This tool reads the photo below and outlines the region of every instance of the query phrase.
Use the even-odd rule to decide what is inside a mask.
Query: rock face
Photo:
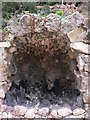
[[[83,99],[84,103],[89,104],[90,102],[88,96],[88,74],[90,77],[90,72],[88,68],[89,63],[89,59],[87,60],[90,56],[89,57],[90,54],[88,50],[88,44],[86,44],[80,41],[81,42],[74,42],[70,43],[66,34],[76,27],[81,23],[83,23],[83,18],[81,14],[77,12],[76,12],[66,18],[61,20],[61,26],[59,26],[60,22],[56,14],[51,14],[45,17],[34,17],[34,18],[29,16],[25,17],[25,16],[21,18],[20,23],[21,21],[21,24],[17,23],[18,24],[14,24],[11,20],[11,24],[8,27],[9,32],[10,32],[9,36],[12,41],[12,47],[10,47],[10,44],[5,43],[5,47],[8,46],[8,48],[4,49],[3,50],[4,44],[0,44],[0,68],[4,68],[0,70],[0,99],[4,99],[5,98],[5,94],[9,89],[11,85],[15,83],[15,84],[17,88],[20,86],[24,88],[23,92],[30,93],[31,87],[35,88],[35,94],[33,93],[29,96],[23,96],[22,98],[26,100],[26,98],[34,100],[37,100],[35,101],[37,104],[38,100],[36,98],[34,99],[35,95],[40,95],[40,90],[36,89],[43,85],[43,89],[44,89],[49,92],[53,89],[55,93],[60,92],[58,88],[65,88],[65,90],[69,89],[70,88],[73,90],[77,90],[77,86],[80,91],[81,91],[83,95]],[[52,110],[49,116],[49,110],[51,109],[44,108],[40,108],[38,111],[37,119],[39,115],[40,116],[43,117],[48,116],[48,118],[53,118],[59,116],[60,118],[65,117],[72,114],[72,111],[70,108],[62,108],[57,111]],[[34,108],[28,110],[26,109],[22,106],[15,106],[13,111],[14,115],[16,114],[19,116],[25,116],[25,118],[32,118],[36,117],[35,113]],[[73,113],[78,115],[80,113],[81,115],[84,111],[80,109],[78,110],[76,109]],[[12,116],[9,112],[9,116],[7,113],[3,113],[6,117],[7,118],[12,117]],[[52,97],[57,97],[52,95],[52,96],[48,96],[48,99],[52,100]],[[20,92],[14,90],[15,94],[19,93],[21,96]],[[6,56],[1,52],[5,53],[7,52]],[[4,65],[2,65],[2,64],[3,59],[4,61]],[[60,101],[59,104],[60,104],[64,103]],[[3,70],[4,72],[4,77],[3,74]],[[6,58],[7,60],[6,62],[5,60]],[[38,86],[37,88],[34,87]],[[30,26],[29,24],[30,21]],[[62,95],[64,94],[63,92]],[[43,103],[46,104],[48,103]]]
[[[9,56],[8,63],[10,62],[10,64],[8,67],[8,77],[9,75],[11,81],[15,81],[18,85],[22,78],[24,78],[23,82],[30,88],[30,86],[28,86],[30,81],[33,83],[35,82],[35,84],[39,80],[43,81],[44,78],[46,81],[47,86],[48,90],[50,90],[54,87],[55,81],[56,80],[61,80],[57,83],[61,86],[65,86],[63,85],[70,83],[71,80],[72,85],[74,80],[75,82],[74,69],[76,69],[76,61],[76,54],[72,51],[70,47],[70,43],[66,35],[60,30],[60,25],[59,27],[60,21],[57,15],[55,14],[49,14],[48,16],[44,17],[36,17],[26,16],[25,18],[25,15],[20,19],[21,25],[19,24],[13,25],[13,23],[8,27],[9,31],[11,31],[12,34],[9,35],[12,41],[13,47],[9,48],[8,51]],[[83,19],[79,13],[75,13],[67,18],[68,19],[74,19],[75,16],[75,14],[77,19],[74,21],[78,24],[79,24],[78,20],[84,21],[80,19]],[[14,27],[16,28],[18,32],[12,31],[12,27]],[[31,62],[30,59],[30,58],[32,58]],[[24,27],[22,26],[26,26],[26,28]],[[12,62],[12,58],[13,56],[13,60]],[[24,81],[28,81],[27,83]],[[27,21],[29,22],[24,22]],[[79,20],[78,18],[79,16]],[[29,23],[30,21],[30,25]],[[11,55],[12,53],[12,57]],[[17,82],[16,80],[17,78]]]
[[[27,110],[27,112],[25,114],[25,118],[34,118],[35,117],[34,110],[35,109],[31,109]]]
[[[57,80],[61,79],[61,83],[58,83],[62,86],[71,81],[73,82],[75,79],[74,73],[70,71],[75,68],[69,66],[69,63],[75,63],[75,59],[74,52],[71,51],[68,39],[62,32],[58,31],[54,32],[47,30],[48,31],[44,30],[40,33],[35,32],[34,34],[32,33],[28,33],[24,35],[17,34],[12,42],[12,44],[15,46],[9,49],[9,55],[11,56],[11,52],[13,56],[11,57],[9,57],[9,60],[11,63],[8,68],[8,75],[12,74],[10,79],[17,80],[23,78],[21,77],[22,75],[24,79],[24,83],[27,84],[28,88],[30,88],[29,84],[25,83],[26,79],[29,83],[31,80],[32,82],[40,80],[43,81],[43,79],[46,79],[46,82],[48,86],[48,90],[50,90],[54,87],[54,83],[57,78]],[[12,62],[12,57],[15,59],[15,61],[13,61]],[[51,21],[49,25],[48,23],[49,28],[51,25]],[[30,63],[30,58],[32,58],[32,59]],[[31,74],[32,78],[30,78],[30,74]],[[73,57],[70,55],[73,54]],[[55,17],[56,16],[52,15],[53,16]],[[48,17],[47,17],[48,19],[50,18]],[[31,73],[29,72],[32,71]],[[18,51],[19,49],[19,53]],[[14,78],[13,77],[14,74]],[[33,81],[32,79],[33,77]],[[67,54],[68,53],[70,54]],[[37,75],[34,75],[35,74]],[[36,76],[38,77],[35,77]]]
[[[75,30],[75,26],[76,27],[82,23],[84,23],[84,17],[78,12],[74,12],[73,14],[61,20],[61,29],[65,34],[73,30],[74,28]]]

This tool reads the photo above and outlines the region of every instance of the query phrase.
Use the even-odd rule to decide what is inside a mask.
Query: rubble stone
[[[58,110],[58,115],[62,117],[68,116],[68,115],[72,114],[72,110],[69,108],[63,107]]]
[[[37,114],[43,116],[47,116],[49,112],[49,108],[42,108],[38,110]]]
[[[25,118],[34,118],[35,116],[35,111],[32,107],[32,109],[28,109],[26,113],[25,114]]]
[[[84,112],[85,114],[85,110],[81,108],[77,108],[73,110],[73,115],[78,116],[83,114]]]
[[[27,110],[27,108],[23,106],[19,106],[17,105],[15,106],[14,107],[13,114],[18,116],[22,115],[21,116],[25,114]]]

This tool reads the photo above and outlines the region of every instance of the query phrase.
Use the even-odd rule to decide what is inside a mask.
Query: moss
[[[64,13],[62,9],[61,11],[56,11],[56,14],[60,16],[63,16]]]

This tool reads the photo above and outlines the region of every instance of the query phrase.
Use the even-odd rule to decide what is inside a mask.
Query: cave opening
[[[74,109],[78,106],[83,108],[83,104],[82,95],[78,89],[77,88],[77,82],[76,82],[74,73],[71,70],[71,64],[66,64],[68,63],[66,59],[67,53],[66,55],[59,51],[59,54],[55,54],[54,56],[43,55],[35,56],[36,55],[32,52],[24,53],[26,52],[18,52],[18,54],[13,54],[12,60],[11,58],[11,63],[8,68],[8,69],[11,74],[9,77],[9,79],[12,83],[12,85],[6,94],[5,100],[4,100],[6,104],[7,104],[10,106],[14,106],[17,104],[26,106],[31,107],[35,108],[34,107],[39,103],[39,108],[45,107],[49,107],[52,105],[58,105],[59,107],[65,105],[69,104],[73,110]],[[74,59],[73,62],[75,65],[75,67],[77,63]],[[81,101],[80,103],[78,100],[79,98]]]

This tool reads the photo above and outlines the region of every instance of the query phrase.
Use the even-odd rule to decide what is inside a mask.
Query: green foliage
[[[41,9],[39,9],[40,16],[41,15],[46,15],[50,13],[50,9],[48,5],[46,5]]]
[[[59,11],[60,10],[56,11],[56,14],[60,16],[63,16],[64,13],[63,10]]]
[[[0,22],[0,29],[4,29],[7,25],[7,22],[3,19],[1,17]]]
[[[89,41],[90,39],[90,30],[87,34],[87,37]]]
[[[51,6],[55,5],[59,2],[47,2],[48,5]]]
[[[37,13],[37,6],[36,8],[37,3],[33,2],[35,3],[31,2],[3,2],[2,5],[2,12],[3,18],[10,19],[12,15],[19,14],[23,12],[24,11],[30,11],[32,13]]]

